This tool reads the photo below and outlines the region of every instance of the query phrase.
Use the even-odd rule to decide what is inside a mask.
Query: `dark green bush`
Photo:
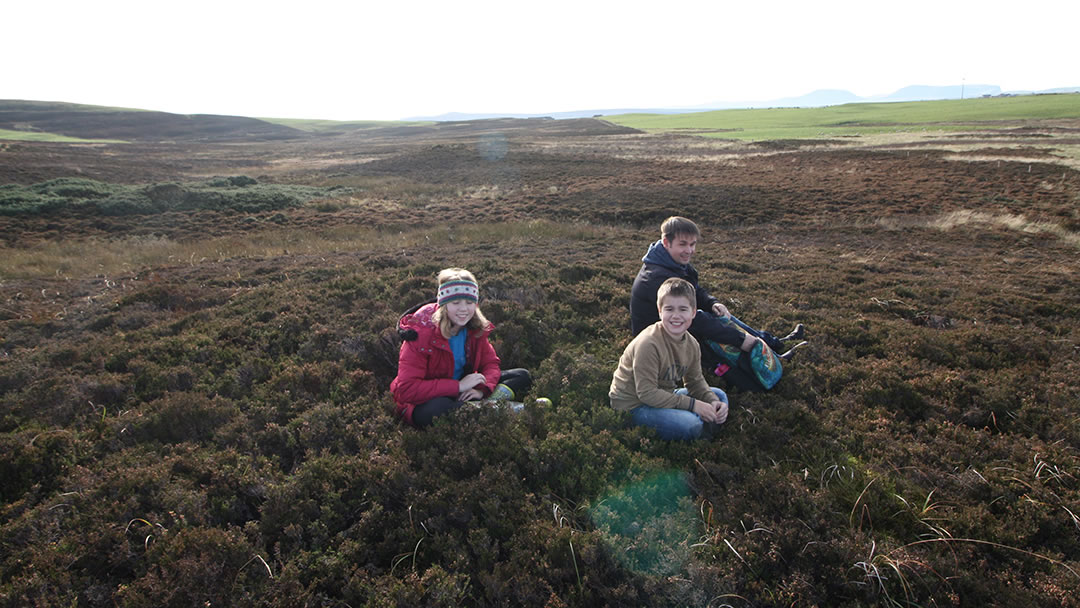
[[[224,178],[216,178],[200,183],[159,183],[146,186],[128,186],[114,185],[81,178],[60,178],[29,186],[9,184],[0,186],[0,215],[34,215],[51,213],[71,208],[88,208],[107,216],[146,215],[168,211],[231,210],[243,213],[253,213],[298,207],[311,200],[332,195],[330,190],[308,186],[263,184],[244,175]]]
[[[10,184],[0,185],[0,215],[16,215],[49,213],[73,206],[79,207],[84,203],[109,197],[119,191],[122,187],[82,178],[65,177],[50,180],[29,186]]]

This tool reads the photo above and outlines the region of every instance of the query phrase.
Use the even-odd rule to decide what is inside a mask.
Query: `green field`
[[[818,108],[789,108],[726,110],[681,114],[630,114],[606,117],[609,122],[651,132],[694,132],[703,136],[743,140],[808,139],[868,135],[905,131],[943,130],[948,131],[1001,128],[1004,122],[1022,120],[1080,119],[1080,94],[1056,94],[938,101],[848,104]]]

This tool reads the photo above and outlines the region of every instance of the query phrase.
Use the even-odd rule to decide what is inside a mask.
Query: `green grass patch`
[[[1080,118],[1080,93],[939,101],[849,104],[819,108],[790,108],[727,110],[671,115],[633,114],[605,117],[609,122],[646,131],[681,131],[712,137],[746,140],[796,139],[869,135],[902,131],[927,130],[965,130],[1002,128],[1004,121],[1070,119]]]

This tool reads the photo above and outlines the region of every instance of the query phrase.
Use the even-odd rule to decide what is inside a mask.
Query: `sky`
[[[676,108],[730,101],[758,101],[798,96],[820,89],[843,89],[863,97],[888,94],[909,85],[998,85],[1005,91],[1080,86],[1080,45],[1075,44],[1080,2],[1037,0],[1013,3],[960,0],[910,0],[899,4],[841,0],[748,2],[716,1],[546,0],[542,2],[389,0],[217,1],[44,0],[7,3],[0,42],[0,98],[71,102],[173,112],[345,120],[390,120],[447,113],[549,113],[589,109]]]

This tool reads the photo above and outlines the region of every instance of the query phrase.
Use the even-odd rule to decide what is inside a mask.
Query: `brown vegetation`
[[[170,211],[109,217],[86,211],[0,217],[4,259],[0,287],[0,600],[5,605],[734,605],[1066,605],[1080,593],[1080,363],[1079,173],[1055,164],[1001,160],[1000,138],[987,138],[992,161],[960,162],[941,150],[822,144],[750,145],[628,133],[599,121],[479,121],[410,131],[353,133],[236,145],[155,142],[107,145],[16,143],[0,144],[0,183],[28,184],[75,175],[115,184],[186,183],[217,175],[248,175],[260,183],[344,188],[341,194],[270,212]],[[663,442],[611,411],[605,397],[617,357],[628,340],[629,285],[664,216],[693,216],[706,231],[696,261],[705,283],[740,316],[777,331],[805,322],[812,340],[771,394],[732,394],[732,415],[718,438],[691,446]],[[497,349],[507,366],[528,366],[553,406],[530,404],[519,417],[500,411],[466,411],[424,432],[403,428],[388,414],[397,349],[394,325],[400,311],[430,296],[435,271],[450,264],[468,266],[480,279]]]

